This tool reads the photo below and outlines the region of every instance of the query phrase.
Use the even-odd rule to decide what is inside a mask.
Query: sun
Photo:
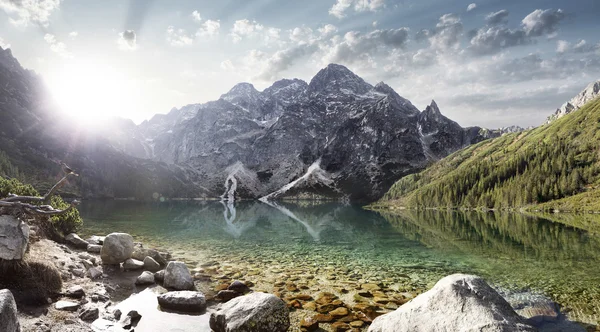
[[[83,62],[73,62],[57,68],[49,75],[48,84],[50,90],[60,109],[72,118],[84,123],[93,124],[105,119],[116,116],[127,117],[135,108],[135,102],[137,95],[135,87],[131,85],[131,80],[121,71],[105,63]]]

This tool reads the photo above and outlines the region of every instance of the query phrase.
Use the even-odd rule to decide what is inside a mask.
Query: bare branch
[[[73,173],[67,174],[60,180],[49,190],[47,194],[42,197],[34,196],[24,196],[10,195],[10,197],[0,200],[6,202],[42,202],[47,204],[58,189],[59,189],[64,185],[67,180],[69,175],[76,175]]]
[[[43,202],[46,204],[50,201],[51,197],[59,188],[63,186],[65,182],[66,182],[69,175],[73,175],[75,173],[68,173],[58,182],[53,186],[50,190],[43,198]]]
[[[79,204],[80,203],[76,200],[73,201],[68,208],[61,210],[55,209],[50,206],[38,206],[30,204],[19,202],[8,202],[0,200],[0,207],[4,207],[19,208],[23,210],[27,213],[27,212],[40,215],[58,215],[63,214],[67,212]]]

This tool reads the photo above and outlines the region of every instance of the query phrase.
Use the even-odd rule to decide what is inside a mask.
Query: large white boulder
[[[200,292],[194,291],[175,291],[173,292],[169,292],[157,296],[158,302],[162,308],[180,311],[189,312],[203,312],[206,308],[206,300],[204,294]]]
[[[7,332],[21,332],[20,325],[18,320],[17,307],[14,298],[12,294],[9,290],[5,289],[6,290],[0,290],[0,331]]]
[[[231,331],[242,332],[284,332],[288,330],[290,326],[289,313],[287,306],[281,299],[271,294],[258,292],[235,298],[224,304],[218,311],[211,314],[210,321],[210,325],[211,329],[217,332],[227,332]]]
[[[101,251],[101,258],[103,264],[113,265],[121,263],[132,257],[132,254],[134,250],[134,243],[133,238],[131,235],[124,233],[111,233],[105,237]]]
[[[19,260],[23,259],[29,240],[29,228],[27,224],[17,218],[10,215],[0,215],[0,259],[7,260]]]
[[[190,290],[194,289],[194,285],[193,278],[190,273],[185,263],[177,261],[172,261],[167,264],[164,275],[163,286],[167,288],[178,290]]]
[[[395,311],[376,318],[368,329],[369,332],[431,332],[435,331],[440,332],[460,331],[465,332],[499,332],[536,331],[530,326],[525,324],[523,320],[513,309],[507,301],[503,298],[481,278],[473,275],[455,274],[442,279],[430,290],[418,296]]]

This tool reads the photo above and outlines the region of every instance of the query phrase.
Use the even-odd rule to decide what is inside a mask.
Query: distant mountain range
[[[522,129],[515,127],[498,130],[489,130],[476,127],[464,128],[442,115],[434,101],[422,112],[383,82],[372,86],[343,66],[332,64],[323,69],[308,83],[298,79],[278,81],[260,93],[249,83],[240,83],[215,101],[185,106],[136,125],[131,120],[117,119],[100,128],[83,128],[59,114],[41,81],[35,74],[22,68],[9,50],[1,50],[0,59],[0,150],[32,183],[45,186],[60,172],[57,161],[64,160],[83,175],[72,186],[74,195],[89,197],[133,197],[147,199],[159,197],[222,197],[226,199],[257,198],[268,200],[291,198],[319,198],[373,201],[382,196],[397,179],[417,171],[457,150],[486,139]]]

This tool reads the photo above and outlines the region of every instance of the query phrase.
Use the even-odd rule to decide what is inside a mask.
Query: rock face
[[[185,263],[176,261],[172,261],[168,263],[164,273],[164,278],[163,283],[164,287],[173,289],[178,290],[190,290],[194,288],[193,279]]]
[[[369,328],[368,332],[439,331],[486,331],[493,332],[536,331],[532,327],[525,324],[523,320],[501,296],[480,277],[460,274],[455,274],[442,279],[430,290],[418,296],[395,311],[381,316],[375,319]]]
[[[280,299],[273,295],[258,292],[236,298],[226,303],[216,312],[211,314],[210,321],[210,326],[214,331],[219,332],[235,331],[238,332],[282,332],[287,331],[290,325],[289,314],[286,304]]]
[[[157,297],[159,305],[164,308],[178,311],[191,312],[203,312],[206,308],[206,301],[205,296],[201,292],[191,291],[177,291],[173,292],[170,292],[160,295]]]
[[[7,332],[21,332],[20,325],[18,319],[17,308],[14,297],[10,291],[5,289],[6,290],[0,290],[0,331]]]
[[[119,264],[125,261],[131,257],[134,249],[134,244],[132,236],[128,234],[124,233],[112,233],[107,235],[104,241],[101,252],[101,257],[103,264]]]
[[[20,220],[10,215],[0,215],[0,259],[9,260],[19,260],[23,259],[29,240],[29,228],[27,224]]]
[[[588,102],[600,96],[600,80],[590,84],[581,92],[576,96],[569,101],[562,105],[555,113],[548,117],[546,124],[548,124],[570,113],[579,109],[583,106]]]
[[[500,134],[476,127],[464,128],[443,116],[435,103],[422,112],[384,83],[373,86],[343,66],[332,64],[320,71],[309,83],[299,80],[280,80],[260,93],[249,83],[239,83],[218,100],[203,104],[189,105],[165,115],[157,116],[139,126],[139,131],[152,148],[146,158],[189,167],[196,171],[209,195],[222,195],[226,198],[256,198],[275,199],[290,196],[303,197],[322,196],[334,198],[347,197],[353,200],[369,201],[379,198],[394,181],[465,146]]]

